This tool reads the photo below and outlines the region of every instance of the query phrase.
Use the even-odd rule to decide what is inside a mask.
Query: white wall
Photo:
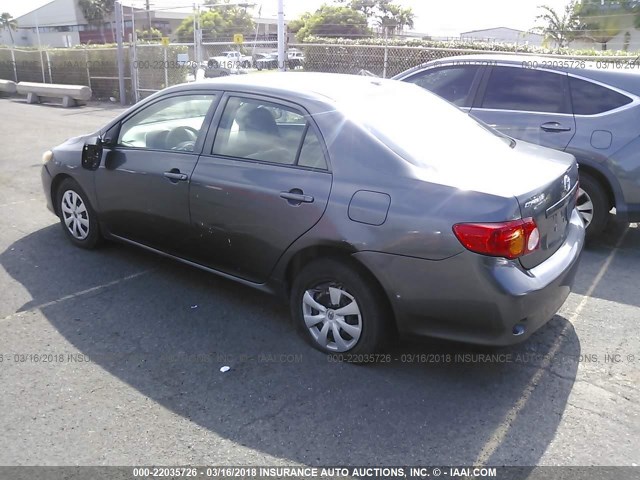
[[[19,27],[34,27],[37,23],[43,27],[49,25],[75,25],[85,22],[78,8],[75,0],[55,0],[43,6],[16,19]]]
[[[515,44],[526,44],[538,46],[541,46],[543,42],[543,38],[541,35],[509,29],[509,28],[500,27],[496,28],[483,30],[472,32],[461,33],[460,38],[463,40],[473,40],[512,43]]]

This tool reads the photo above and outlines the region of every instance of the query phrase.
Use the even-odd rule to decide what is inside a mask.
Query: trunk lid
[[[516,153],[537,160],[540,169],[544,169],[546,174],[540,178],[541,182],[537,188],[516,195],[521,210],[522,218],[533,218],[540,232],[540,244],[537,250],[520,258],[523,268],[530,269],[540,264],[550,257],[560,248],[567,236],[570,217],[575,206],[578,183],[578,167],[574,157],[569,154],[524,142],[518,141],[514,149]]]

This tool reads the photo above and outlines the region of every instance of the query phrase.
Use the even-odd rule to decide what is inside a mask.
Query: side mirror
[[[94,171],[98,169],[102,160],[103,146],[102,140],[99,136],[89,139],[84,145],[82,153],[82,167],[86,169]]]

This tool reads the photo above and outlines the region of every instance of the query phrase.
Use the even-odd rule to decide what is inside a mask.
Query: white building
[[[476,30],[460,33],[460,41],[481,41],[491,43],[499,43],[522,44],[534,46],[542,46],[544,41],[544,36],[539,34],[519,30],[505,27],[497,27],[495,28]]]
[[[114,16],[110,18],[101,26],[89,24],[77,4],[77,0],[54,0],[45,5],[15,19],[18,26],[17,31],[11,32],[15,46],[36,46],[39,42],[42,46],[61,47],[68,47],[80,44],[115,43]],[[154,11],[150,11],[147,17],[147,11],[142,9],[134,9],[135,25],[136,30],[147,30],[150,17],[152,27],[161,31],[164,35],[169,36],[191,13]],[[125,41],[132,32],[131,9],[125,6],[124,10],[125,24]],[[0,30],[0,45],[11,45],[11,36],[7,30]],[[38,42],[38,29],[40,38]]]

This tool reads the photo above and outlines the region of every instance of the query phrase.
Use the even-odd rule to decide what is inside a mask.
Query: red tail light
[[[469,250],[480,254],[499,257],[505,257],[509,259],[515,259],[536,250],[540,243],[540,234],[535,222],[532,218],[528,218],[502,223],[464,223],[454,225],[453,229],[454,233],[463,246]]]

